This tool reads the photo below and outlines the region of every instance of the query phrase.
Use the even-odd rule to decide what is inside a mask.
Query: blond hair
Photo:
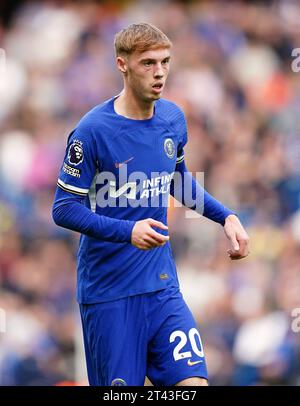
[[[172,46],[172,43],[166,35],[159,29],[153,25],[148,23],[140,23],[136,24],[132,24],[127,27],[123,29],[115,35],[114,42],[116,56],[123,55],[129,55],[136,51],[139,52],[143,52],[150,49],[169,48]]]

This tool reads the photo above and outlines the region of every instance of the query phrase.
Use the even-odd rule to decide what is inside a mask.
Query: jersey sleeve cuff
[[[230,215],[234,215],[236,216],[238,215],[226,207],[224,207],[223,217],[223,221],[222,219],[221,223],[224,227],[225,223],[226,218]]]
[[[125,220],[124,221],[124,227],[123,232],[124,230],[124,236],[123,234],[124,241],[131,243],[132,230],[136,222],[135,221]]]

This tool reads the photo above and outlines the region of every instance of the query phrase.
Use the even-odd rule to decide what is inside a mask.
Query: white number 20
[[[191,351],[179,352],[183,349],[187,342],[187,336],[184,331],[179,330],[175,330],[177,331],[172,332],[169,339],[170,343],[173,343],[178,336],[180,340],[173,350],[173,356],[175,361],[186,358],[191,358],[192,356]],[[196,355],[200,357],[204,357],[203,347],[200,335],[196,328],[189,329],[188,337],[193,351]],[[200,345],[200,350],[195,338],[197,335]]]

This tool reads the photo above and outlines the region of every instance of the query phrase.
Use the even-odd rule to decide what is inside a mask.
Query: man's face
[[[133,92],[135,94],[144,101],[154,101],[160,98],[169,72],[170,56],[170,52],[168,48],[159,48],[161,49],[149,50],[142,52],[135,52],[126,58],[124,58],[124,67],[126,71],[125,76],[125,80]]]

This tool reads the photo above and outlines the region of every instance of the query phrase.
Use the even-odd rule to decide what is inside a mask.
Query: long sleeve
[[[115,242],[130,242],[132,229],[135,223],[134,221],[122,220],[100,215],[93,212],[83,204],[83,198],[79,196],[76,196],[57,187],[53,206],[52,215],[55,223],[60,226],[68,229],[82,233],[94,238]]]
[[[223,205],[206,191],[195,179],[186,167],[184,159],[182,157],[176,165],[176,171],[170,189],[170,193],[175,199],[179,201],[187,207],[193,210],[207,218],[222,225],[224,225],[227,216],[235,213]]]
[[[52,213],[54,221],[59,226],[82,233],[94,238],[116,242],[130,242],[132,229],[135,223],[134,221],[121,220],[97,214],[84,204],[96,173],[99,168],[97,146],[93,137],[93,128],[87,125],[81,124],[70,134],[63,164],[61,168],[57,184],[58,185],[55,196]]]

